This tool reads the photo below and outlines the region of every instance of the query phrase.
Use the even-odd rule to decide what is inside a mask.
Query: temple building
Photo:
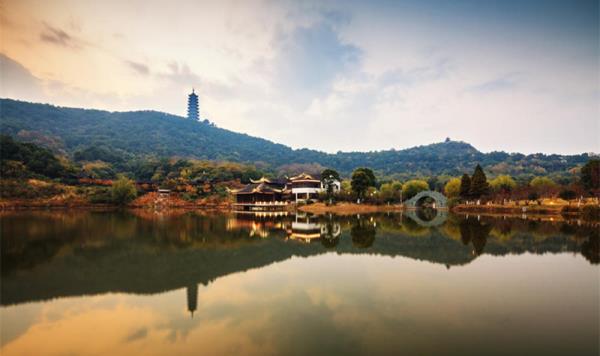
[[[322,183],[319,179],[308,174],[302,173],[303,174],[286,179],[281,180],[262,178],[258,180],[251,180],[251,183],[240,189],[231,191],[235,196],[235,208],[239,211],[270,211],[285,210],[285,206],[291,201],[300,202],[314,201],[318,199],[320,193],[324,191]],[[334,184],[334,191],[339,191],[340,183],[336,181]]]
[[[246,211],[265,211],[282,210],[285,206],[287,199],[284,199],[286,194],[286,181],[272,180],[263,177],[258,180],[251,180],[251,183],[241,189],[232,191],[235,196],[235,206],[237,210]]]
[[[187,115],[188,119],[190,119],[195,121],[199,121],[199,112],[198,99],[198,95],[195,94],[195,90],[193,89],[192,93],[188,95],[188,104]]]
[[[291,189],[291,192],[294,197],[296,202],[302,201],[317,200],[319,194],[323,191],[323,187],[320,179],[319,179],[307,174],[303,173],[297,176],[289,178],[289,185]]]

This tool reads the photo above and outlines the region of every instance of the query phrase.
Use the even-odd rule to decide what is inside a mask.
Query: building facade
[[[291,201],[298,202],[316,201],[324,188],[320,180],[316,177],[304,173],[297,176],[281,180],[269,179],[264,177],[258,180],[251,180],[251,183],[241,189],[230,191],[235,197],[235,209],[243,211],[273,211],[279,209],[285,209],[285,205]],[[334,182],[335,191],[339,190],[340,185],[338,181]]]
[[[312,201],[317,200],[319,195],[323,190],[323,186],[320,179],[319,179],[307,174],[303,173],[297,176],[289,178],[289,185],[291,189],[291,192],[296,202],[303,201]]]

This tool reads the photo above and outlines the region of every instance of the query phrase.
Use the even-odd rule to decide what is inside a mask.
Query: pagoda
[[[188,119],[194,120],[195,121],[199,121],[199,116],[198,99],[198,95],[196,95],[194,90],[194,88],[192,92],[188,97],[188,104],[187,115]]]

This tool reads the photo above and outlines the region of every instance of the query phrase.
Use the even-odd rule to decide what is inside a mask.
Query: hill
[[[307,149],[295,150],[285,145],[219,128],[207,123],[195,122],[173,115],[152,111],[118,112],[60,107],[0,98],[0,133],[16,137],[19,141],[34,142],[78,161],[99,160],[116,164],[141,156],[196,158],[251,163],[263,162],[264,166],[274,169],[289,164],[312,164],[336,169],[347,175],[356,167],[365,166],[371,167],[381,176],[399,178],[438,175],[457,175],[471,171],[478,162],[491,174],[510,174],[517,177],[540,175],[568,176],[570,170],[586,162],[589,158],[587,154],[571,155],[520,154],[500,152],[482,153],[468,143],[449,141],[400,150],[391,150],[367,152],[340,152],[333,154]]]

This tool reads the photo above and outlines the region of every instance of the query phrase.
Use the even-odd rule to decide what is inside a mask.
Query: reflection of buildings
[[[321,225],[313,218],[307,215],[301,216],[296,214],[295,220],[291,222],[291,223],[287,231],[288,233],[288,237],[292,239],[297,240],[304,242],[310,242],[313,240],[319,239],[321,236]]]
[[[191,316],[192,318],[193,316],[193,312],[197,310],[197,305],[198,285],[194,284],[187,287],[187,299],[188,311],[190,312]]]
[[[246,230],[249,232],[249,236],[257,236],[265,238],[274,236],[286,237],[290,239],[305,242],[309,242],[317,240],[321,238],[329,239],[338,238],[341,234],[341,226],[339,222],[329,221],[319,221],[316,217],[305,214],[290,215],[286,212],[239,212],[234,216],[227,220],[227,231]]]
[[[264,238],[268,237],[270,235],[270,231],[277,230],[285,230],[285,226],[282,218],[286,217],[288,212],[264,212],[248,213],[238,212],[235,217],[228,219],[226,225],[226,231],[233,231],[245,229],[249,231],[249,236],[256,236]]]

